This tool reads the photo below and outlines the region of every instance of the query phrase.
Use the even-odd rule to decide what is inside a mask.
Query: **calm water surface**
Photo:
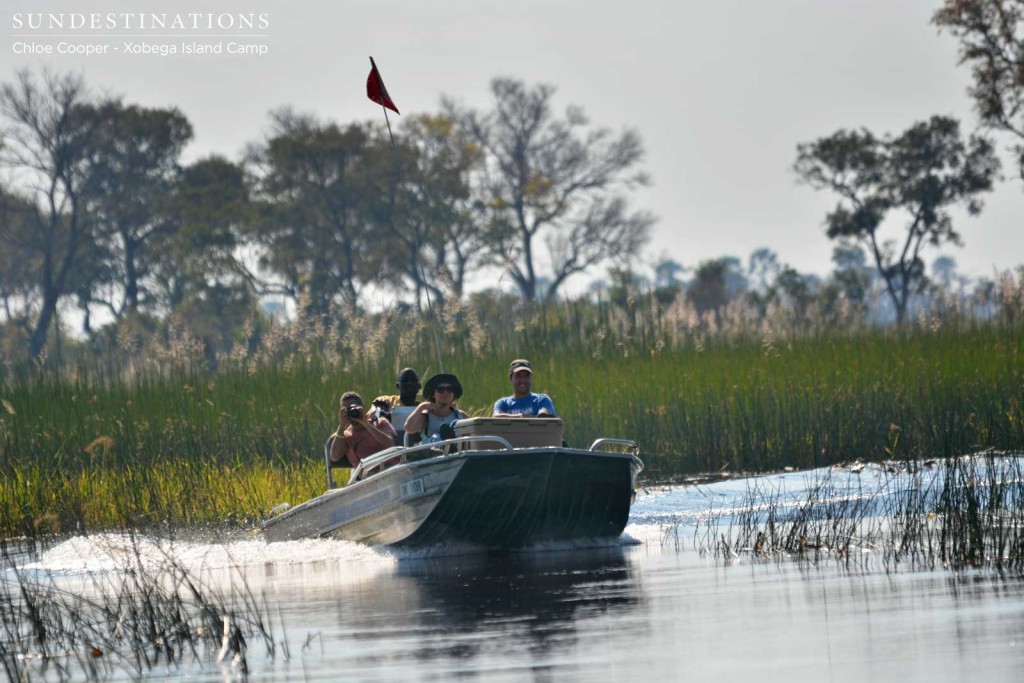
[[[742,554],[725,562],[694,549],[694,524],[710,515],[726,515],[747,486],[741,481],[706,486],[665,488],[640,494],[622,542],[588,547],[548,547],[499,556],[454,547],[395,553],[331,540],[267,544],[256,538],[223,543],[175,542],[170,552],[211,586],[247,586],[265,599],[275,640],[287,644],[290,656],[269,657],[255,637],[247,654],[254,680],[298,680],[677,681],[739,676],[758,681],[1024,681],[1024,583],[989,573],[957,575],[945,570],[888,572],[870,553],[848,565],[833,561],[755,560]],[[124,546],[114,536],[70,540],[21,567],[26,576],[54,576],[69,585],[117,569]],[[179,669],[152,673],[154,679],[239,680],[238,669],[208,660]],[[798,495],[807,475],[783,475],[777,479]]]

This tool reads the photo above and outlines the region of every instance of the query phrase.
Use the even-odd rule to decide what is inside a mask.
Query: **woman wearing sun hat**
[[[423,386],[423,394],[426,401],[418,405],[405,422],[405,431],[408,435],[423,433],[422,443],[429,443],[453,437],[452,424],[458,419],[464,419],[468,415],[458,409],[454,402],[462,395],[463,389],[457,377],[453,374],[441,373],[430,377]]]

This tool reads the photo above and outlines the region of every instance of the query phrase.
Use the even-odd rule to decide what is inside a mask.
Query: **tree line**
[[[478,112],[446,99],[439,113],[406,117],[391,140],[371,123],[338,124],[288,109],[273,112],[265,139],[250,145],[245,157],[237,162],[215,155],[183,164],[182,152],[194,134],[189,120],[176,108],[146,108],[117,99],[94,97],[78,75],[25,72],[0,89],[3,137],[0,149],[0,292],[6,328],[22,332],[33,357],[43,350],[61,306],[77,306],[87,334],[99,312],[116,322],[132,317],[188,320],[200,313],[219,320],[248,317],[261,297],[274,294],[301,300],[314,313],[363,310],[367,291],[385,291],[415,307],[464,296],[468,279],[486,268],[503,268],[525,301],[556,296],[568,278],[609,260],[633,258],[646,242],[653,216],[630,206],[629,192],[647,181],[639,167],[644,153],[638,134],[593,127],[578,108],[555,112],[552,87],[499,78],[492,82],[493,109]]]
[[[177,108],[148,108],[92,93],[80,76],[23,72],[0,88],[0,327],[5,357],[17,349],[38,357],[54,334],[60,313],[76,309],[85,335],[93,335],[96,320],[119,324],[209,326],[231,336],[270,294],[301,302],[306,312],[342,321],[346,313],[364,310],[369,293],[385,292],[414,309],[466,298],[468,281],[484,272],[502,272],[526,303],[557,298],[569,278],[608,265],[609,292],[616,294],[638,287],[636,267],[655,217],[631,204],[631,191],[647,183],[639,134],[594,126],[577,106],[556,111],[553,87],[500,78],[491,82],[491,106],[477,110],[443,98],[439,112],[404,117],[393,140],[375,123],[335,123],[287,108],[271,113],[267,133],[236,161],[215,154],[185,164],[181,156],[193,136],[192,124]],[[865,301],[874,286],[887,300],[895,320],[903,321],[942,268],[926,277],[925,252],[962,241],[950,210],[960,206],[975,215],[1000,173],[994,143],[981,134],[963,135],[958,120],[937,115],[893,135],[849,128],[797,146],[794,174],[813,188],[838,195],[837,207],[825,217],[826,236],[836,241],[836,271],[826,284],[778,263],[771,251],[753,255],[746,276],[763,281],[749,290],[751,302]],[[933,17],[933,24],[956,37],[975,80],[970,91],[984,128],[1016,137],[1019,172],[1024,179],[1024,3],[999,0],[947,0]],[[686,268],[667,257],[655,265],[654,290],[666,302],[683,292],[699,312],[716,314],[740,291],[738,260],[727,257],[700,263],[689,282],[677,277]],[[900,224],[900,239],[882,240],[881,227]]]

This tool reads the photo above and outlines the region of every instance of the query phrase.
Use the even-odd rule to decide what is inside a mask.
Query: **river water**
[[[113,661],[125,652],[102,652],[93,673],[99,678],[130,681],[142,674],[152,679],[242,680],[279,681],[335,680],[638,681],[708,680],[723,676],[760,681],[1024,681],[1024,582],[986,570],[955,572],[944,568],[891,567],[867,549],[854,558],[809,560],[782,556],[759,558],[744,552],[706,553],[707,521],[735,516],[750,482],[729,481],[699,486],[664,487],[640,492],[624,535],[618,542],[546,547],[499,555],[452,547],[396,552],[334,541],[312,541],[266,544],[257,536],[207,540],[128,539],[113,534],[69,539],[34,557],[17,557],[4,582],[49,582],[50,589],[73,595],[101,594],[110,577],[123,576],[125,563],[156,573],[170,560],[218,600],[248,604],[269,633],[269,640],[247,628],[244,660],[201,650],[170,665],[159,659],[151,670],[132,662]],[[86,676],[83,657],[65,654],[65,671],[40,671],[26,648],[16,661],[37,680]],[[813,486],[814,477],[804,473],[759,479],[758,486],[778,486],[797,497]]]

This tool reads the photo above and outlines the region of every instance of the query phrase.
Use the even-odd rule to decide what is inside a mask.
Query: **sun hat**
[[[453,386],[455,399],[461,397],[463,390],[462,386],[458,379],[454,374],[442,373],[430,377],[426,382],[423,389],[423,396],[428,400],[433,401],[436,387],[442,384],[449,384]]]

